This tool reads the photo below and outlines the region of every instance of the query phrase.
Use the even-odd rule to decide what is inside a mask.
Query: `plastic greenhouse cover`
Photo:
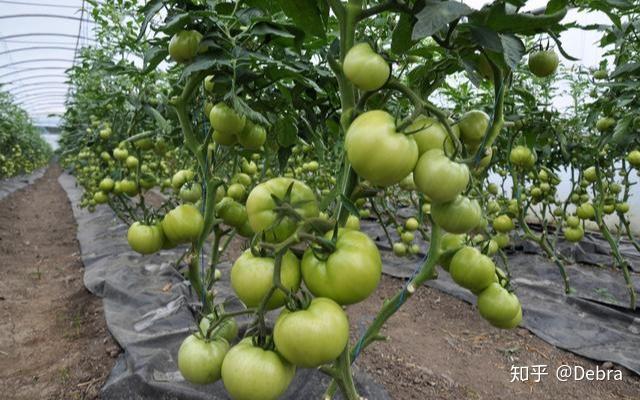
[[[111,210],[106,207],[98,207],[94,214],[78,208],[81,194],[73,177],[64,173],[58,180],[69,197],[78,226],[78,238],[85,267],[84,284],[93,293],[103,298],[106,323],[112,335],[124,350],[118,359],[101,392],[103,399],[202,399],[215,400],[229,399],[221,382],[203,386],[193,385],[185,381],[177,369],[177,352],[182,340],[196,327],[190,305],[197,301],[190,293],[189,284],[180,273],[169,264],[168,260],[178,260],[179,250],[161,252],[155,255],[142,257],[130,249],[126,241],[126,226],[118,221]],[[328,383],[328,378],[317,370],[309,369],[300,369],[282,399],[304,399],[321,398]],[[384,400],[389,398],[383,388],[363,373],[356,372],[356,384],[361,395],[369,399]],[[220,298],[231,296],[232,291],[228,280],[230,265],[224,262],[220,267],[223,278],[215,287]],[[246,328],[247,320],[238,320],[241,334]]]
[[[33,183],[38,179],[42,177],[45,171],[45,168],[42,168],[31,173],[27,175],[20,175],[0,181],[0,201],[12,193],[25,187]]]

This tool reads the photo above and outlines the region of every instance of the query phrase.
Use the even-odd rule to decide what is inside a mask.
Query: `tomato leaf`
[[[153,18],[164,5],[164,0],[151,0],[144,5],[140,10],[140,12],[144,13],[144,19],[141,25],[139,33],[137,39],[141,40],[145,33],[147,27],[150,22]],[[97,6],[94,10],[98,10]]]
[[[398,23],[392,34],[391,50],[397,54],[403,54],[413,46],[416,42],[411,40],[411,37],[414,24],[414,20],[413,16],[405,13],[401,13]]]
[[[288,0],[276,0],[286,15],[294,21],[296,25],[310,35],[322,38],[325,38],[326,23],[328,19],[328,7],[325,0],[298,0],[294,1]]]
[[[445,1],[441,2],[427,1],[423,9],[416,14],[417,21],[413,29],[412,40],[419,40],[428,37],[445,28],[451,22],[464,16],[472,14],[475,10],[462,3],[454,1]]]
[[[525,53],[525,47],[521,40],[517,36],[510,34],[500,35],[500,38],[503,50],[504,61],[511,69],[515,69]]]
[[[282,147],[289,147],[295,145],[298,139],[298,129],[294,119],[290,116],[285,116],[285,117],[278,119],[274,125],[274,129],[277,133],[277,138],[278,144]]]
[[[151,47],[144,55],[143,73],[147,73],[155,69],[159,63],[163,61],[167,57],[168,53],[167,46],[165,45],[159,45],[161,46]]]
[[[617,67],[612,73],[611,72],[610,78],[615,78],[622,75],[627,74],[633,74],[639,72],[640,72],[640,63],[636,62],[631,62],[633,63],[627,63]]]

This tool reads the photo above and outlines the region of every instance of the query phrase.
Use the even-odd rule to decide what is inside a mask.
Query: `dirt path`
[[[622,371],[622,381],[587,381],[559,382],[555,376],[556,369],[563,364],[591,369],[607,369],[613,366],[587,360],[549,345],[524,329],[505,331],[493,328],[483,320],[471,305],[436,290],[424,287],[419,290],[388,323],[383,333],[389,337],[388,341],[373,343],[356,363],[383,384],[395,400],[420,399],[465,399],[503,399],[578,400],[640,399],[640,380],[633,373]],[[353,332],[361,332],[364,326],[373,318],[383,299],[391,297],[402,285],[404,281],[384,276],[376,293],[363,303],[350,307],[349,312]],[[511,383],[511,365],[522,366],[547,365],[549,375],[541,377],[541,382],[534,384],[531,372],[527,383]]]
[[[66,194],[56,181],[61,171],[57,165],[53,165],[35,184],[14,193],[0,202],[0,399],[97,399],[101,387],[112,367],[119,350],[106,329],[101,299],[91,295],[83,286],[83,266],[79,257],[79,248],[76,239],[76,225]]]

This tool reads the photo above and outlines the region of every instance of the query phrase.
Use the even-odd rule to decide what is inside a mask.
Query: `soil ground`
[[[83,285],[83,268],[76,236],[76,224],[66,194],[57,182],[61,169],[53,164],[44,176],[32,185],[10,195],[0,202],[0,398],[9,400],[18,399],[93,399],[99,397],[99,392],[120,351],[106,329],[101,299],[90,294]]]
[[[61,169],[54,165],[37,183],[0,201],[0,386],[3,399],[87,399],[96,397],[119,351],[106,330],[100,299],[90,295],[82,284],[82,266],[75,237],[76,227],[66,196],[56,181]],[[578,381],[560,382],[554,377],[556,367],[564,364],[593,370],[619,368],[608,363],[597,363],[558,349],[542,341],[524,329],[501,331],[487,325],[471,305],[426,286],[420,289],[389,322],[383,331],[388,341],[374,343],[362,353],[356,364],[384,385],[394,400],[419,399],[540,399],[545,400],[566,399],[640,399],[640,381],[637,376],[623,370],[622,381]],[[402,280],[384,276],[376,293],[364,302],[348,308],[354,338],[374,316],[383,299],[390,297],[404,284]],[[511,366],[528,367],[547,364],[548,375],[538,382],[511,383]],[[234,243],[228,256],[232,258],[242,250],[242,243]]]

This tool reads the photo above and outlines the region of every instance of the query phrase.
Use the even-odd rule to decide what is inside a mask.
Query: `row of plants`
[[[12,177],[16,175],[29,173],[46,165],[52,154],[51,146],[41,137],[39,129],[35,127],[27,112],[18,105],[10,94],[0,88],[0,179]]]
[[[68,104],[63,126],[62,159],[84,189],[82,205],[91,209],[106,203],[129,227],[127,239],[133,250],[147,255],[178,246],[185,251],[176,264],[188,266],[186,274],[199,301],[193,333],[185,339],[177,355],[177,366],[187,381],[204,385],[220,379],[233,399],[277,399],[287,390],[297,367],[317,368],[333,379],[325,392],[330,399],[339,389],[345,399],[359,399],[350,366],[368,346],[384,338],[382,328],[425,282],[438,277],[438,265],[460,285],[476,295],[479,314],[496,328],[514,328],[522,321],[522,307],[514,291],[504,249],[516,240],[531,239],[558,267],[558,278],[571,291],[565,267],[573,261],[558,252],[559,239],[580,242],[588,225],[599,229],[611,246],[614,263],[628,283],[631,308],[636,304],[628,264],[617,248],[623,234],[637,245],[626,216],[635,168],[639,167],[637,108],[634,25],[629,23],[639,10],[631,4],[594,1],[578,5],[585,10],[605,10],[613,21],[600,44],[615,56],[596,72],[559,70],[560,58],[573,59],[563,48],[558,35],[577,24],[563,24],[569,3],[550,1],[544,10],[522,12],[525,1],[492,3],[478,10],[454,1],[269,0],[219,1],[153,0],[140,7],[125,0],[93,5],[98,46],[84,49],[69,75],[76,92]],[[381,248],[359,227],[361,218],[376,219],[384,231],[389,249],[415,266],[415,274],[381,305],[378,314],[355,342],[349,343],[350,325],[344,308],[370,298],[382,276]],[[246,241],[246,250],[232,262],[231,287],[244,308],[231,310],[232,299],[216,297],[217,266],[232,242]],[[568,78],[575,107],[559,111],[552,104],[558,80]],[[571,193],[564,199],[557,194],[563,172],[570,177]],[[251,321],[240,337],[236,320],[242,315]],[[612,231],[603,218],[616,213],[618,228]],[[414,214],[406,219],[397,216],[399,207],[410,207]],[[266,319],[267,311],[281,309],[274,325]],[[429,244],[425,255],[420,247],[421,240]]]

